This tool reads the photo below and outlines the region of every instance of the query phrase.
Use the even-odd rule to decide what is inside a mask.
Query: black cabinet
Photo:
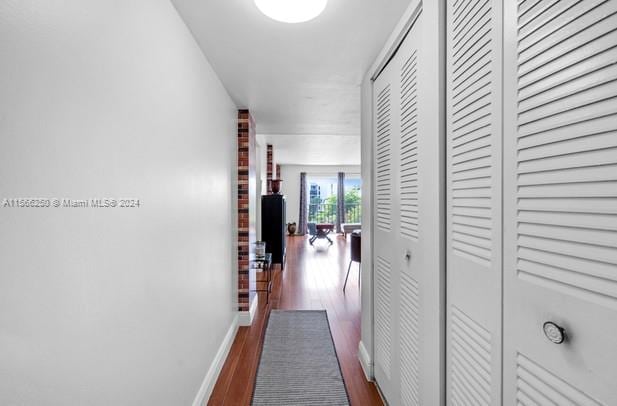
[[[272,264],[277,263],[281,264],[281,268],[284,269],[286,246],[286,236],[285,232],[286,226],[286,203],[284,195],[275,194],[262,196],[261,207],[261,240],[266,242],[266,252],[272,253]]]

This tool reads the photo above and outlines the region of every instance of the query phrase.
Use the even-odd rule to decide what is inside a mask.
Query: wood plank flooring
[[[305,237],[288,237],[287,264],[283,272],[277,267],[274,277],[273,291],[269,305],[265,305],[265,294],[260,294],[258,310],[251,327],[240,327],[208,404],[214,406],[224,405],[235,406],[249,405],[268,315],[271,309],[326,309],[334,341],[348,393],[352,404],[366,406],[383,404],[374,384],[366,380],[357,356],[358,345],[360,338],[360,296],[358,286],[358,264],[353,263],[345,295],[342,291],[345,275],[349,261],[348,242],[341,236],[333,237],[334,244],[328,247],[327,240],[316,240],[315,247],[311,247]]]

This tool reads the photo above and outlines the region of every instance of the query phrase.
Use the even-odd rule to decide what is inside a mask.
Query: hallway
[[[0,0],[0,349],[0,406],[244,406],[353,405],[430,406],[617,405],[617,52],[617,0],[386,0],[130,0]],[[356,238],[332,234],[361,229],[361,245]],[[354,259],[344,293],[352,239]],[[262,282],[273,288],[268,296],[255,290]],[[308,236],[333,238],[317,240],[309,246]],[[268,268],[267,282],[256,270]]]
[[[348,244],[341,235],[333,238],[334,244],[329,247],[325,241],[317,241],[312,248],[308,243],[305,236],[288,237],[287,260],[286,267],[282,275],[278,265],[274,277],[273,291],[269,306],[265,306],[265,296],[261,294],[258,308],[252,326],[240,328],[208,404],[213,405],[248,405],[250,401],[262,342],[268,314],[271,309],[327,309],[333,337],[347,389],[352,405],[381,405],[382,403],[374,384],[367,382],[357,357],[357,351],[360,338],[360,297],[358,289],[358,264],[352,264],[346,295],[342,290],[349,259]]]

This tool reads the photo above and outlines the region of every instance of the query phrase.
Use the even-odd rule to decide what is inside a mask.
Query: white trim
[[[197,394],[192,404],[194,406],[202,406],[206,404],[214,388],[216,382],[229,353],[238,329],[238,315],[235,314],[231,324],[209,368]]]
[[[373,363],[371,357],[365,347],[363,342],[360,340],[358,350],[358,358],[360,362],[363,371],[367,380],[372,381],[374,380],[373,367]]]
[[[251,326],[252,322],[257,309],[258,299],[258,295],[256,294],[253,299],[250,306],[249,311],[240,311],[238,314],[238,322],[239,326]]]
[[[373,82],[385,67],[401,44],[422,10],[422,1],[414,0],[406,10],[396,26],[373,64],[369,70],[370,78]]]
[[[366,359],[372,362],[373,354],[373,263],[373,199],[374,195],[373,190],[373,136],[373,83],[368,72],[363,79],[361,91],[362,98],[361,136],[362,168],[362,232],[361,291],[361,339],[363,350],[366,354]],[[373,375],[372,364],[364,371],[369,373],[371,379]]]
[[[389,404],[386,399],[377,381],[375,381],[375,386],[380,397],[384,405],[389,406]]]

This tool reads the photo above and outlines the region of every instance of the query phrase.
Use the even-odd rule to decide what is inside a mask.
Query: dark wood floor
[[[258,361],[268,314],[271,309],[327,309],[332,333],[344,378],[352,405],[383,405],[374,383],[367,382],[357,357],[357,351],[360,338],[360,296],[358,286],[358,266],[354,262],[345,295],[342,288],[349,259],[348,244],[343,237],[333,237],[334,243],[330,248],[325,240],[318,240],[313,248],[304,237],[292,237],[288,238],[287,265],[283,273],[278,268],[274,275],[273,293],[270,299],[270,305],[265,305],[265,295],[261,294],[257,313],[251,326],[240,328],[209,401],[207,405],[249,405],[253,388]]]

